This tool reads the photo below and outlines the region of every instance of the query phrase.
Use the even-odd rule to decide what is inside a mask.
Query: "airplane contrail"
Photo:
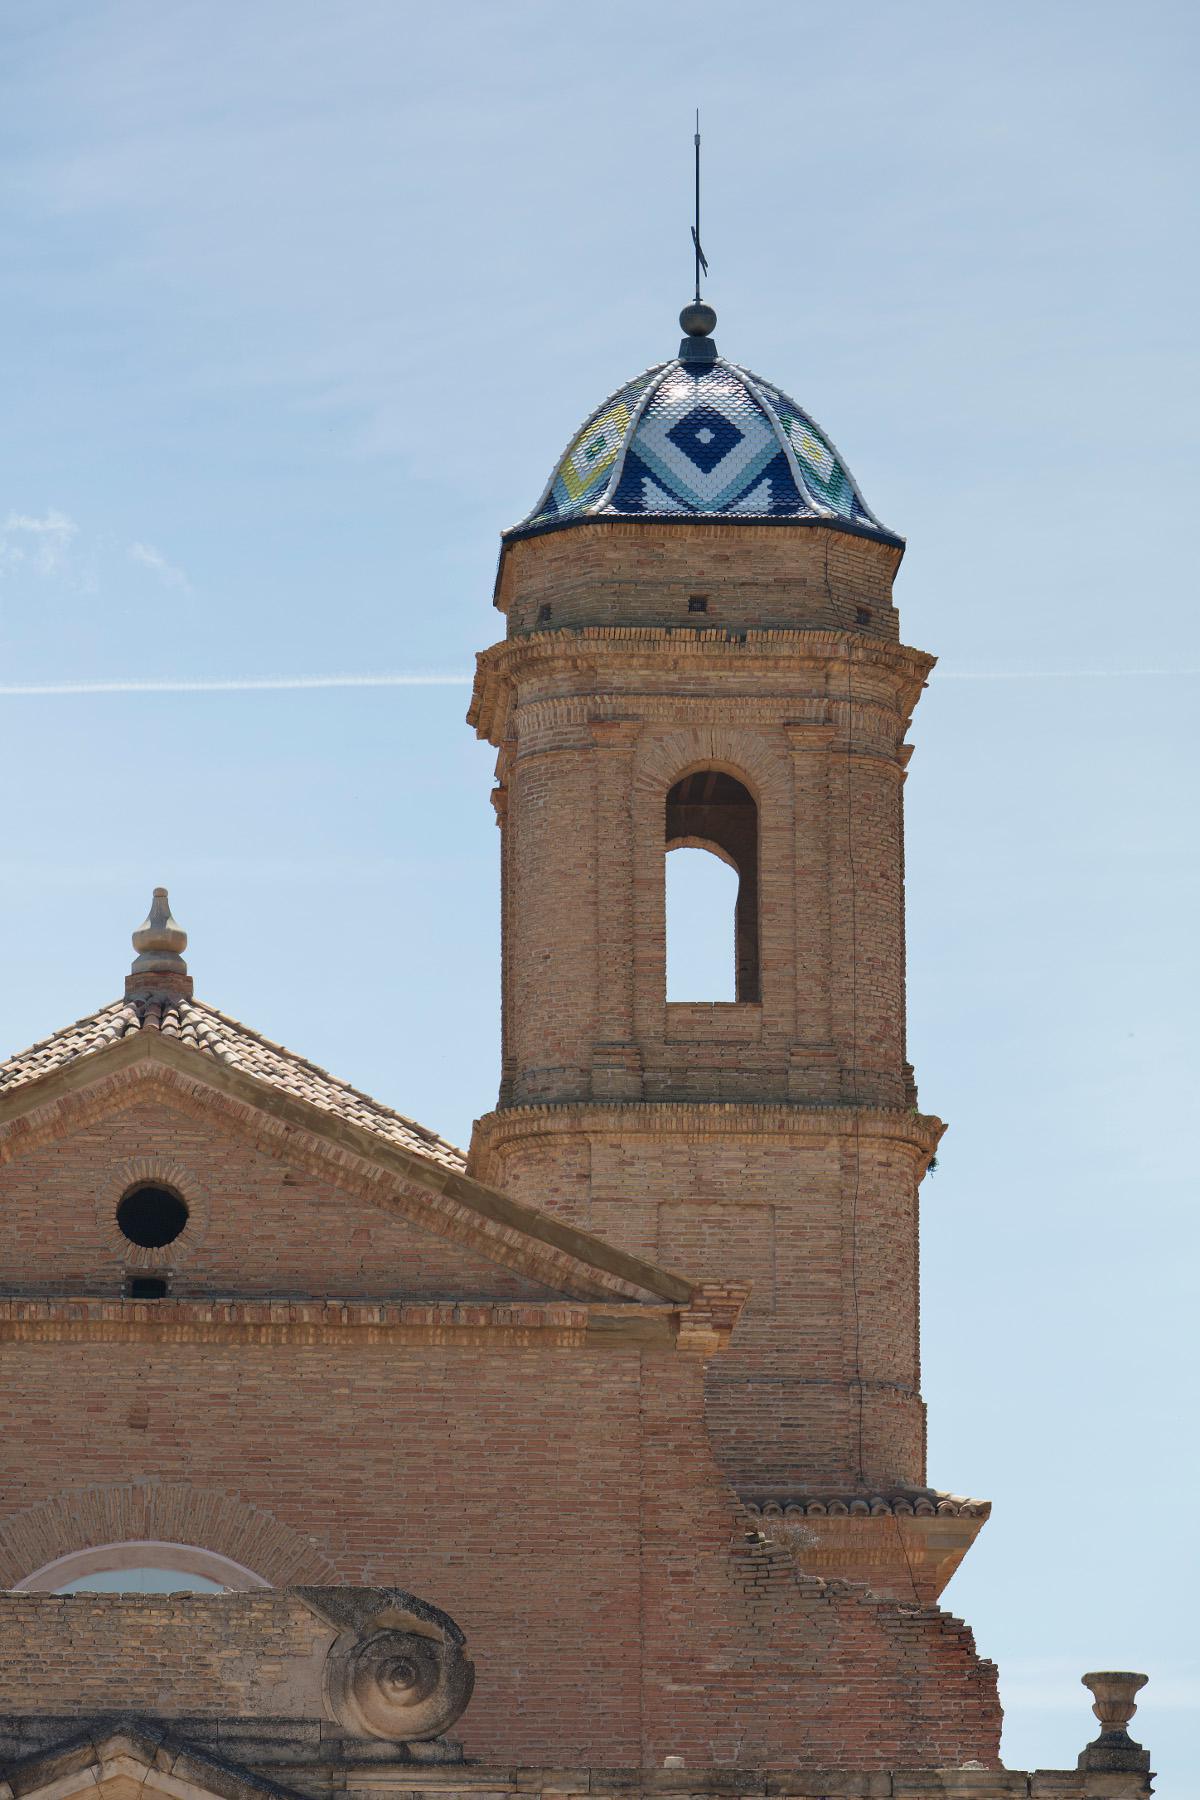
[[[466,687],[472,681],[469,673],[403,672],[398,673],[216,678],[212,679],[115,679],[111,680],[0,684],[0,697],[32,697],[251,692],[423,687]],[[977,670],[935,669],[931,681],[1039,681],[1200,676],[1200,668],[1178,668],[1001,670]]]
[[[230,678],[226,679],[119,679],[89,682],[57,682],[22,684],[0,684],[0,696],[48,696],[126,694],[206,693],[256,691],[290,691],[320,689],[459,686],[470,685],[470,674],[420,672],[367,675],[334,675]]]
[[[1179,667],[1169,668],[1050,669],[1046,670],[986,671],[934,669],[932,681],[953,680],[1006,681],[1071,679],[1075,680],[1181,676],[1190,677],[1200,674],[1200,668]]]

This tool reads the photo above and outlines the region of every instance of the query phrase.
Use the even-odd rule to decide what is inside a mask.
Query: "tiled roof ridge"
[[[884,1494],[827,1494],[817,1497],[790,1496],[764,1499],[744,1499],[743,1504],[754,1517],[772,1519],[795,1517],[952,1516],[988,1518],[991,1510],[991,1501],[952,1494],[946,1491],[928,1488]]]
[[[291,1074],[308,1078],[309,1091],[294,1090],[319,1109],[351,1118],[382,1136],[408,1136],[410,1148],[460,1172],[466,1168],[466,1154],[433,1131],[206,1002],[186,997],[164,1000],[135,996],[110,1002],[0,1062],[0,1094],[17,1089],[47,1073],[141,1031],[156,1031],[272,1085],[286,1086],[269,1066],[255,1066],[255,1052],[261,1052],[264,1060],[277,1059]]]
[[[789,407],[815,431],[840,465],[845,477],[870,525],[888,536],[898,537],[869,507],[849,466],[826,429],[804,408],[782,389],[745,366],[720,356],[717,360],[733,370],[747,385],[768,419],[787,457],[797,484],[816,512],[829,519],[836,521],[838,514],[822,502],[812,481],[805,476],[780,417],[780,404]]]

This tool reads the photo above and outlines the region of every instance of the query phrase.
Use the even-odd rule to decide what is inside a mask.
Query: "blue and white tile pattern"
[[[604,402],[571,441],[536,509],[514,529],[523,533],[586,517],[709,517],[842,519],[872,534],[894,537],[870,512],[832,444],[800,407],[781,391],[721,357],[710,363],[690,363],[677,359],[645,372]]]

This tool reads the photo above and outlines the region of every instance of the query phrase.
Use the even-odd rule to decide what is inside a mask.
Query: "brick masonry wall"
[[[86,1346],[5,1346],[0,1432],[21,1454],[0,1490],[0,1514],[51,1506],[63,1532],[59,1553],[77,1547],[59,1501],[63,1490],[161,1484],[229,1498],[310,1539],[335,1581],[401,1586],[433,1600],[463,1624],[479,1665],[479,1682],[466,1733],[472,1754],[534,1762],[606,1753],[637,1762],[639,1579],[638,1358],[509,1353],[192,1346]],[[230,1556],[215,1518],[191,1539]],[[178,1526],[188,1529],[186,1509],[177,1504]]]
[[[852,1114],[787,1107],[624,1106],[509,1109],[480,1121],[472,1151],[481,1177],[670,1269],[708,1275],[731,1269],[753,1286],[729,1351],[708,1365],[708,1423],[718,1458],[739,1491],[749,1496],[841,1494],[862,1486],[880,1490],[922,1486],[926,1480],[924,1409],[919,1392],[917,1182],[933,1133],[905,1115]]]
[[[118,1595],[4,1596],[0,1601],[0,1715],[94,1715],[113,1710],[115,1697],[124,1713],[224,1714],[231,1717],[320,1718],[322,1661],[337,1631],[287,1592],[264,1592],[208,1599],[183,1594],[142,1597],[137,1603]]]
[[[93,1123],[29,1149],[3,1172],[3,1230],[0,1234],[0,1293],[119,1296],[136,1258],[115,1224],[116,1205],[131,1178],[159,1175],[178,1187],[191,1208],[184,1233],[155,1260],[155,1271],[168,1273],[172,1298],[229,1293],[244,1297],[390,1298],[396,1295],[494,1299],[547,1297],[553,1291],[343,1190],[296,1163],[282,1163],[231,1134],[199,1110],[148,1102],[107,1111]]]
[[[760,1495],[923,1486],[925,1419],[919,1393],[917,1189],[941,1126],[918,1117],[906,1054],[902,798],[908,722],[932,660],[899,645],[890,588],[898,553],[838,531],[598,523],[509,546],[497,592],[509,636],[482,657],[471,718],[497,747],[504,890],[504,1070],[499,1109],[477,1125],[470,1167],[482,1178],[671,1267],[733,1274],[754,1284],[731,1351],[709,1370],[708,1419],[719,1458],[741,1491]],[[758,803],[761,1004],[668,1003],[666,999],[665,797],[680,775],[709,767],[736,775]],[[704,616],[687,613],[688,593],[709,595]]]
[[[904,1608],[801,1576],[786,1553],[757,1541],[717,1469],[703,1424],[703,1359],[675,1351],[130,1342],[85,1343],[8,1341],[0,1349],[0,1561],[7,1581],[33,1571],[19,1557],[48,1559],[119,1534],[172,1535],[243,1562],[268,1578],[403,1586],[443,1606],[467,1631],[480,1680],[462,1731],[468,1754],[503,1763],[636,1765],[683,1753],[693,1764],[840,1759],[875,1766],[995,1757],[999,1723],[991,1666],[978,1662],[966,1629],[931,1609]],[[130,1149],[130,1129],[154,1119],[180,1155],[200,1156],[189,1110],[171,1119],[114,1107],[109,1130],[84,1106],[85,1125],[61,1131],[51,1164],[58,1186],[49,1193],[42,1152],[17,1153],[0,1175],[3,1196],[41,1178],[40,1226],[46,1246],[78,1197]],[[317,1289],[327,1256],[335,1269],[342,1196],[330,1190],[321,1206],[296,1205],[270,1240],[243,1229],[238,1281],[251,1290],[286,1259]],[[231,1217],[280,1191],[284,1161],[268,1168],[232,1130],[224,1147],[209,1142],[210,1171],[223,1171]],[[0,1710],[70,1711],[79,1704],[49,1667],[36,1677],[0,1649]],[[123,1694],[114,1644],[100,1640],[94,1656]],[[236,1283],[218,1259],[209,1278],[225,1292]],[[143,1644],[135,1651],[147,1682],[156,1663]],[[181,1712],[205,1710],[195,1692]]]
[[[316,1526],[342,1579],[404,1585],[443,1604],[467,1629],[480,1680],[462,1731],[468,1753],[499,1761],[653,1762],[674,1753],[698,1762],[791,1761],[805,1747],[821,1761],[944,1761],[994,1753],[994,1702],[965,1630],[938,1614],[910,1612],[798,1580],[789,1561],[766,1550],[730,1556],[731,1520],[680,1388],[679,1363],[645,1371],[588,1364],[556,1370],[511,1359],[446,1358],[446,1368],[367,1356],[352,1369],[313,1354],[285,1359],[243,1351],[235,1358],[175,1349],[170,1369],[141,1350],[128,1357],[71,1350],[5,1356],[8,1404],[35,1406],[70,1382],[74,1419],[55,1417],[50,1457],[99,1481],[135,1467],[233,1487],[291,1521]],[[198,1713],[230,1707],[227,1678],[206,1689],[201,1657],[188,1637],[197,1602],[187,1603],[159,1651],[152,1629],[138,1637],[128,1678],[93,1601],[71,1606],[69,1654],[88,1666],[88,1681],[76,1686],[60,1646],[57,1662],[0,1653],[0,1711],[94,1711],[106,1691],[127,1706]],[[150,1424],[131,1458],[124,1405],[135,1388],[150,1392]],[[243,1644],[239,1677],[251,1685],[263,1677]],[[915,1669],[935,1676],[913,1698]],[[238,1425],[221,1418],[236,1390]],[[171,1402],[186,1393],[186,1420]]]
[[[912,1103],[911,1076],[905,1062],[902,782],[908,754],[903,734],[930,660],[901,648],[828,632],[668,632],[588,629],[508,642],[486,654],[474,715],[500,749],[499,817],[503,826],[505,1104],[603,1098],[841,1100],[893,1105]],[[666,1002],[665,877],[667,792],[682,773],[721,769],[743,781],[758,807],[762,1005],[682,1006]]]
[[[538,629],[547,605],[554,626],[696,623],[688,598],[699,593],[708,600],[706,619],[735,629],[808,626],[857,629],[894,640],[898,629],[890,588],[901,554],[894,548],[836,530],[796,526],[645,522],[597,521],[504,546],[497,598],[511,636]],[[872,616],[864,624],[859,615],[865,606]]]

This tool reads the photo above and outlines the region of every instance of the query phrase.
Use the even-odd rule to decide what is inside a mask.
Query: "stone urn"
[[[1101,1725],[1101,1735],[1087,1746],[1078,1759],[1078,1768],[1096,1771],[1149,1771],[1149,1753],[1131,1739],[1126,1728],[1137,1709],[1135,1697],[1149,1679],[1145,1674],[1126,1671],[1099,1671],[1085,1674],[1080,1680],[1093,1694],[1093,1712]]]

